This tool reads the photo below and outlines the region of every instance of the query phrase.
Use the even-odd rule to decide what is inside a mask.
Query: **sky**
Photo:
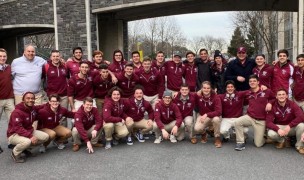
[[[191,39],[192,37],[210,35],[214,37],[221,37],[225,39],[226,39],[227,43],[229,43],[234,30],[234,27],[232,22],[231,19],[233,12],[214,12],[210,13],[202,13],[188,14],[178,15],[174,16],[182,29],[184,33],[187,37]]]

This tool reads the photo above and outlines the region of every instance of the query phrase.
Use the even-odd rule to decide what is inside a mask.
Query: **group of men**
[[[128,145],[133,145],[133,137],[137,138],[139,142],[145,142],[144,134],[155,131],[155,139],[154,143],[159,144],[163,139],[167,139],[174,143],[183,140],[186,133],[191,143],[196,144],[200,136],[202,144],[208,142],[207,133],[214,137],[214,145],[218,148],[222,147],[222,142],[229,141],[232,129],[236,131],[236,151],[244,150],[248,127],[252,125],[254,132],[254,144],[258,147],[265,145],[265,140],[275,142],[278,149],[289,146],[290,136],[296,136],[297,141],[295,146],[299,153],[304,154],[304,81],[302,77],[304,68],[304,54],[297,55],[297,67],[288,58],[288,50],[278,50],[278,59],[273,67],[267,64],[264,55],[257,55],[255,60],[248,58],[244,47],[239,47],[237,51],[237,58],[228,63],[217,49],[214,54],[214,62],[210,61],[207,49],[200,49],[200,58],[196,58],[196,54],[192,52],[186,52],[186,60],[182,62],[182,56],[176,53],[170,61],[165,61],[165,54],[161,51],[156,54],[155,61],[146,56],[141,62],[139,51],[132,52],[132,62],[126,61],[123,56],[123,52],[119,50],[114,50],[112,62],[104,60],[102,51],[94,51],[92,62],[82,58],[83,52],[81,47],[73,48],[73,57],[64,62],[58,50],[53,50],[48,61],[35,55],[35,47],[31,45],[26,45],[23,56],[13,60],[11,65],[6,64],[7,54],[4,49],[0,49],[0,117],[4,110],[9,119],[7,133],[8,143],[13,149],[11,155],[14,161],[19,163],[25,162],[25,158],[31,155],[30,149],[34,146],[40,145],[39,152],[45,152],[47,147],[51,142],[60,149],[64,149],[69,138],[73,136],[73,151],[78,151],[82,143],[86,143],[89,154],[94,152],[93,147],[101,147],[102,130],[104,132],[106,150],[119,143],[119,139],[125,138]],[[43,89],[48,97],[48,102],[44,103]],[[71,119],[72,129],[68,128],[68,122],[67,118]]]

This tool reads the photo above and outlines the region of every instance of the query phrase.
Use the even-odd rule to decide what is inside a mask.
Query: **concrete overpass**
[[[10,52],[18,52],[20,48],[17,41],[19,36],[25,34],[34,34],[44,32],[55,32],[56,48],[62,51],[65,58],[71,56],[71,49],[76,46],[80,46],[84,48],[85,53],[90,59],[92,49],[100,49],[105,52],[105,57],[110,60],[113,50],[118,48],[123,49],[126,54],[127,50],[127,42],[128,36],[127,21],[163,16],[191,13],[225,11],[286,11],[299,12],[299,32],[303,32],[303,0],[225,0],[87,0],[83,1],[75,0],[23,0],[19,1],[15,0],[2,0],[0,3],[0,38],[1,36],[0,45],[5,48]],[[299,47],[303,47],[302,43],[303,33],[299,33]],[[10,53],[10,57],[19,55]]]

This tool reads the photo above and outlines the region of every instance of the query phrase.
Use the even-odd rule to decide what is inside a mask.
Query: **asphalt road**
[[[164,141],[159,144],[153,144],[154,138],[146,141],[145,143],[134,142],[134,146],[129,146],[124,143],[118,145],[109,150],[103,148],[95,149],[95,154],[88,154],[84,146],[77,152],[73,152],[71,143],[70,142],[65,150],[59,150],[53,146],[49,146],[46,153],[42,154],[38,153],[38,149],[32,150],[38,155],[27,159],[26,163],[20,164],[15,164],[10,156],[11,150],[7,148],[6,138],[7,120],[2,118],[0,122],[0,139],[1,145],[4,151],[0,156],[0,179],[88,179],[122,179],[126,180],[143,179],[224,179],[274,179],[278,180],[283,179],[291,179],[295,180],[304,178],[304,156],[299,154],[292,148],[287,148],[280,150],[275,149],[274,145],[266,145],[261,148],[254,147],[251,135],[246,147],[246,149],[240,152],[234,150],[235,142],[224,143],[223,147],[218,149],[214,147],[212,138],[209,138],[207,144],[200,143],[193,145],[187,140],[173,144],[168,141]]]

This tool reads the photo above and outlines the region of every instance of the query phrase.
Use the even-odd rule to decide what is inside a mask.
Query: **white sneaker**
[[[59,143],[57,147],[59,150],[63,150],[66,146],[62,143],[60,145]]]
[[[175,136],[171,134],[170,137],[171,144],[172,143],[176,143],[177,141]]]
[[[46,151],[46,149],[44,145],[40,145],[39,152],[41,153],[45,153]]]
[[[106,141],[106,144],[105,149],[111,149],[111,141]]]
[[[154,143],[158,144],[163,140],[161,135],[160,137],[159,135],[159,137],[155,139]]]

